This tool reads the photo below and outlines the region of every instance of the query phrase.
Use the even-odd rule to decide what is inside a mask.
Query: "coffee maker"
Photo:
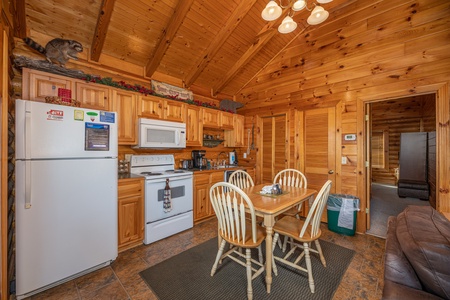
[[[194,150],[192,151],[193,167],[196,168],[201,169],[206,167],[206,165],[204,162],[204,157],[206,153],[206,151],[204,150]]]

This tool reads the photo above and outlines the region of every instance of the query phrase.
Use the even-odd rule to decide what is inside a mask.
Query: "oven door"
[[[154,179],[150,179],[146,180],[145,195],[145,220],[146,224],[181,214],[193,210],[193,175],[188,175],[184,176],[169,177],[169,184],[171,191],[172,210],[169,212],[164,212],[163,206],[164,196],[164,191],[166,178]]]

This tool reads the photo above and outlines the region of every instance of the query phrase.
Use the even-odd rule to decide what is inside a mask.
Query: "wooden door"
[[[336,162],[336,151],[335,146],[336,140],[335,107],[327,108],[305,111],[304,116],[304,134],[305,156],[305,174],[308,184],[308,188],[319,190],[328,179],[333,181],[331,192],[335,191],[336,178],[335,174]],[[322,221],[326,222],[327,218],[326,211],[322,216]]]
[[[261,177],[263,183],[268,183],[272,182],[275,175],[280,171],[286,168],[286,163],[287,159],[286,152],[287,147],[286,138],[286,114],[262,118],[262,123],[260,127],[262,132],[261,133],[262,138],[261,169],[262,174]]]

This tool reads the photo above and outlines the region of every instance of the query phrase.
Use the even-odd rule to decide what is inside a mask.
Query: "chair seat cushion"
[[[431,207],[419,206],[408,206],[404,211],[397,216],[397,221],[396,236],[403,252],[412,266],[425,291],[435,294],[446,299],[450,298],[450,223],[446,218]]]

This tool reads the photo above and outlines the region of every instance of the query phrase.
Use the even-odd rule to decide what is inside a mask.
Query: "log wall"
[[[436,130],[436,125],[435,94],[422,95],[373,103],[371,106],[371,112],[372,132],[381,131],[385,131],[388,135],[388,145],[386,155],[388,155],[388,166],[385,168],[372,168],[372,181],[374,182],[392,185],[397,185],[395,169],[399,167],[400,134],[408,132],[428,132]]]
[[[364,232],[366,217],[364,213],[366,196],[365,142],[365,104],[374,101],[385,100],[424,94],[435,94],[437,98],[436,114],[438,179],[437,188],[438,192],[437,209],[441,211],[450,211],[450,203],[449,184],[450,180],[449,101],[448,87],[450,80],[450,2],[443,0],[360,0],[343,7],[331,18],[318,26],[311,26],[262,70],[240,93],[236,100],[247,103],[239,112],[248,115],[272,115],[291,109],[300,111],[331,106],[339,107],[336,118],[340,123],[337,129],[341,134],[357,133],[359,142],[354,146],[335,150],[338,157],[345,151],[346,156],[355,158],[356,166],[342,166],[341,174],[337,174],[336,181],[337,192],[346,192],[356,195],[362,199],[362,210],[358,215],[357,231]],[[291,159],[299,154],[300,150],[291,154]]]

